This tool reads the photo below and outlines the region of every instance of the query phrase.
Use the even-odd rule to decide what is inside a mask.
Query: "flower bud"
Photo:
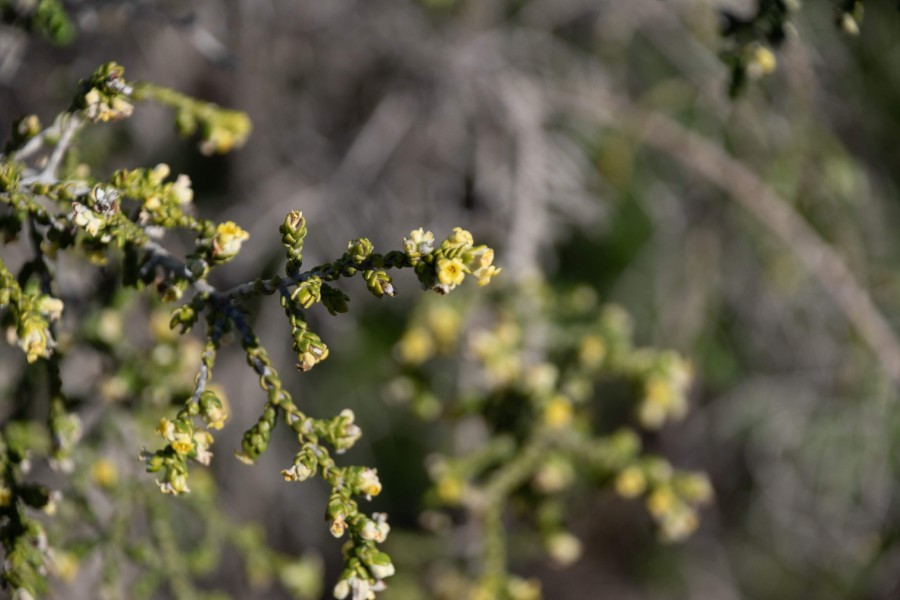
[[[212,246],[211,259],[217,263],[222,263],[232,259],[237,255],[243,242],[249,238],[249,234],[233,222],[229,221],[218,225],[212,241]]]

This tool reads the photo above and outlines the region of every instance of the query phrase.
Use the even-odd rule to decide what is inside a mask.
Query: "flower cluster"
[[[115,63],[108,63],[96,71],[88,80],[82,81],[82,90],[74,100],[74,106],[83,111],[84,117],[93,122],[103,122],[114,121],[129,117],[133,112],[135,106],[129,101],[134,89],[124,81],[124,68]]]
[[[462,283],[466,275],[470,274],[476,278],[479,285],[485,285],[502,270],[493,265],[494,250],[484,245],[475,246],[471,233],[457,226],[436,250],[434,246],[435,241],[434,234],[421,228],[411,232],[409,237],[404,238],[404,251],[409,262],[414,268],[424,287],[446,294]]]
[[[139,452],[147,472],[155,474],[159,490],[209,513],[209,477],[189,472],[190,464],[210,465],[215,431],[224,428],[230,412],[223,393],[210,381],[220,343],[236,334],[267,398],[256,421],[244,432],[236,458],[251,464],[269,447],[274,429],[283,423],[296,437],[299,449],[281,477],[293,483],[320,476],[331,489],[326,515],[332,535],[344,539],[344,568],[334,591],[336,597],[371,598],[395,571],[390,557],[378,548],[391,531],[385,513],[366,514],[359,507],[383,491],[377,469],[361,465],[339,465],[334,459],[352,447],[363,435],[353,412],[345,408],[330,418],[310,418],[294,403],[248,322],[244,300],[276,293],[287,316],[299,371],[307,371],[328,357],[328,347],[307,322],[306,313],[320,303],[332,316],[349,310],[349,298],[334,282],[359,275],[370,294],[382,299],[397,294],[389,270],[413,267],[425,287],[447,294],[471,274],[482,286],[499,273],[491,247],[476,245],[470,233],[458,227],[436,248],[433,234],[420,229],[410,235],[420,242],[380,255],[367,237],[351,240],[340,258],[305,270],[302,248],[308,227],[300,211],[289,212],[279,230],[287,258],[284,273],[219,290],[207,280],[212,270],[235,259],[250,235],[235,222],[214,223],[195,216],[191,179],[183,174],[173,177],[168,165],[116,171],[107,181],[96,180],[86,166],[73,167],[66,155],[83,126],[128,118],[139,100],[153,100],[175,109],[177,127],[188,136],[198,132],[203,153],[224,152],[242,145],[251,131],[246,115],[201,102],[152,84],[125,81],[123,67],[109,62],[82,83],[70,109],[45,129],[35,117],[20,120],[0,162],[0,203],[9,208],[0,219],[4,242],[14,241],[26,229],[36,255],[14,275],[0,260],[0,307],[9,342],[21,346],[29,363],[46,364],[49,413],[47,432],[41,452],[60,473],[78,473],[72,454],[82,435],[81,421],[63,393],[56,339],[65,334],[68,345],[83,343],[107,357],[114,373],[87,384],[109,410],[142,411],[184,402],[175,415],[154,419],[161,448]],[[163,302],[188,299],[169,313],[161,308],[149,309],[149,348],[137,349],[125,341],[128,305],[122,292],[104,299],[106,306],[79,320],[78,336],[54,331],[60,324],[64,304],[55,295],[55,261],[60,253],[77,253],[103,265],[111,254],[125,287],[155,289]],[[60,498],[44,488],[21,483],[28,456],[8,452],[4,440],[13,426],[0,430],[0,535],[10,558],[1,575],[20,594],[39,594],[46,571],[44,550],[24,559],[31,572],[17,564],[19,549],[35,548],[30,522],[17,512],[22,503],[50,512],[56,510]],[[160,559],[152,567],[154,580],[165,581],[168,573],[186,572],[158,493],[153,501],[143,497]],[[80,505],[90,507],[89,494],[100,492],[128,503],[121,481],[128,475],[114,460],[97,456],[77,485]],[[183,228],[195,237],[193,250],[180,259],[164,246],[167,231]],[[284,586],[316,597],[307,572],[284,563]],[[60,553],[55,569],[60,575],[76,571],[79,556]],[[258,544],[235,534],[234,541],[252,563]],[[204,342],[179,338],[200,323],[205,323]],[[452,328],[435,323],[435,339],[450,340]],[[257,564],[250,571],[272,571]]]
[[[4,315],[2,323],[6,330],[7,343],[18,345],[25,354],[28,362],[33,363],[39,359],[50,357],[56,342],[50,327],[61,318],[64,306],[62,301],[47,294],[43,294],[33,285],[23,290],[13,276],[0,260],[0,309],[7,306],[11,309]]]
[[[208,465],[212,457],[211,447],[214,441],[210,429],[222,429],[228,416],[223,397],[209,389],[200,393],[198,400],[189,399],[186,405],[176,416],[174,422],[166,418],[161,419],[155,431],[167,443],[166,447],[151,454],[145,451],[141,455],[149,473],[162,473],[162,480],[157,480],[158,485],[163,493],[177,495],[189,493],[187,460],[191,459],[202,465]],[[200,417],[205,427],[195,425],[194,417]],[[211,368],[212,358],[206,358],[206,362]]]
[[[509,511],[532,524],[550,559],[562,567],[580,558],[582,546],[576,532],[567,529],[566,506],[572,487],[599,480],[625,498],[645,497],[646,510],[658,525],[661,539],[674,542],[691,534],[698,524],[697,509],[712,499],[712,488],[703,474],[676,471],[665,460],[642,451],[637,425],[622,422],[612,434],[594,431],[604,403],[626,401],[634,405],[639,427],[654,429],[685,414],[691,373],[689,362],[673,352],[633,347],[632,326],[627,313],[619,307],[600,305],[592,291],[582,287],[565,294],[530,280],[528,303],[510,301],[509,296],[501,296],[494,311],[455,304],[455,319],[427,306],[417,311],[395,350],[404,372],[388,386],[388,397],[409,402],[418,415],[428,418],[439,413],[443,415],[437,426],[454,427],[454,415],[459,415],[460,427],[477,427],[487,433],[480,443],[470,444],[455,455],[430,457],[427,466],[434,485],[427,498],[433,506],[465,510],[483,529],[483,566],[466,594],[483,598],[509,595],[515,579],[507,574],[503,548],[505,537],[503,513]],[[434,396],[443,387],[440,373],[432,373],[428,359],[441,354],[442,370],[457,348],[467,349],[460,368],[468,377],[456,383],[443,401]],[[626,399],[602,398],[599,383],[612,378],[625,381]],[[489,327],[460,331],[459,322],[489,322]],[[447,246],[468,245],[464,232],[455,232]],[[419,235],[419,241],[408,238],[407,250],[416,251],[430,240]],[[540,597],[539,586],[518,586],[533,598]],[[509,291],[512,298],[522,297],[520,288]],[[423,412],[426,395],[431,409]]]

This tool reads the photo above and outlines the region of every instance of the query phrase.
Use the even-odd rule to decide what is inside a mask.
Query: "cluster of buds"
[[[90,237],[95,238],[104,243],[108,242],[112,239],[110,234],[105,231],[112,217],[120,211],[119,192],[114,188],[98,184],[94,186],[86,197],[87,205],[77,202],[72,202],[73,214],[73,223],[84,230]]]
[[[462,283],[466,275],[470,274],[476,278],[479,285],[485,285],[502,270],[493,265],[494,251],[485,245],[475,246],[471,233],[457,226],[438,248],[434,248],[435,239],[433,233],[420,228],[411,232],[409,237],[404,238],[404,251],[409,262],[413,266],[420,281],[424,286],[443,294],[447,293]]]
[[[135,90],[124,81],[124,68],[113,62],[105,65],[96,70],[90,78],[82,83],[83,91],[75,100],[75,107],[81,109],[86,119],[95,122],[104,122],[117,120],[131,116],[134,107],[129,100]]]
[[[282,470],[281,473],[286,481],[304,481],[316,475],[320,453],[324,453],[322,449],[312,442],[302,442],[300,451],[296,455],[290,468]]]
[[[163,494],[179,495],[189,493],[190,489],[188,485],[188,470],[184,455],[178,453],[170,444],[165,450],[160,450],[153,453],[142,451],[139,456],[146,466],[146,470],[151,473],[161,473],[162,479],[155,480]],[[166,434],[167,425],[161,423],[157,431],[162,437]]]
[[[482,364],[485,378],[491,387],[504,387],[519,379],[525,367],[522,354],[523,334],[521,327],[514,320],[501,316],[493,328],[474,332],[469,341],[469,350]]]
[[[462,323],[462,319],[459,309],[442,302],[425,301],[417,310],[412,320],[412,324],[404,333],[395,348],[396,357],[402,364],[413,365],[418,365],[428,360],[437,354],[447,354],[455,350],[458,341]]]
[[[643,426],[652,429],[659,429],[668,419],[679,420],[686,414],[688,406],[687,393],[693,378],[693,371],[689,362],[673,352],[665,352],[654,356],[653,364],[644,377],[643,396],[637,407],[638,418]]]
[[[385,579],[392,576],[396,571],[390,558],[386,553],[378,551],[373,545],[365,544],[348,544],[344,549],[346,566],[341,574],[340,578],[333,591],[334,597],[340,600],[348,598],[355,600],[374,600],[376,592],[386,589]]]
[[[155,431],[167,443],[166,447],[151,454],[146,451],[142,452],[142,458],[146,464],[148,472],[163,472],[163,479],[156,481],[163,493],[177,495],[189,492],[187,460],[192,459],[203,465],[208,465],[212,457],[211,447],[214,440],[209,429],[221,429],[228,417],[225,401],[214,391],[207,389],[201,393],[196,401],[192,398],[187,401],[185,407],[178,412],[174,420],[162,418]],[[201,419],[206,428],[196,426],[194,420],[197,416]]]
[[[244,112],[224,109],[213,104],[205,104],[202,110],[195,110],[191,107],[182,108],[175,117],[180,132],[184,135],[193,135],[199,121],[200,140],[199,148],[201,153],[207,156],[214,154],[224,154],[244,145],[252,130],[252,125],[250,120]]]
[[[194,195],[190,178],[184,174],[179,174],[174,181],[166,182],[171,173],[171,168],[166,164],[162,163],[151,169],[120,170],[112,175],[110,182],[123,196],[137,200],[141,205],[139,220],[141,224],[159,226],[168,228],[181,227],[189,227],[200,230],[203,224],[190,217],[187,213],[191,206]]]
[[[694,532],[698,525],[697,509],[711,502],[713,495],[712,487],[706,475],[698,473],[674,472],[671,466],[665,460],[654,457],[646,457],[637,460],[619,472],[615,479],[615,488],[618,494],[625,498],[634,498],[645,495],[647,510],[660,527],[661,537],[666,541],[680,541]]]
[[[5,316],[6,334],[8,343],[18,345],[25,354],[28,362],[33,364],[40,358],[50,358],[55,344],[50,325],[61,318],[63,307],[62,301],[45,294],[23,292],[9,273],[0,262],[0,307],[11,304],[12,310]]]
[[[307,323],[298,316],[292,315],[291,320],[292,329],[291,333],[293,341],[292,347],[298,357],[297,369],[306,372],[313,368],[314,366],[328,357],[329,352],[328,348],[317,334],[308,328]]]
[[[290,276],[299,272],[302,265],[302,253],[303,245],[307,232],[307,227],[305,219],[300,211],[291,211],[286,217],[279,229],[281,236],[281,241],[287,252],[287,271]]]
[[[326,420],[318,420],[314,422],[313,429],[315,434],[333,447],[340,454],[351,448],[359,439],[362,435],[362,430],[355,422],[355,415],[351,409],[343,409],[336,417]]]
[[[246,464],[252,464],[263,453],[267,450],[276,421],[278,413],[276,407],[271,404],[267,404],[262,414],[256,423],[251,428],[244,432],[241,443],[241,451],[234,454],[237,458]]]

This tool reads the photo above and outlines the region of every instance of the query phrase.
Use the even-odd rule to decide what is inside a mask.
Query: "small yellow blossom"
[[[213,241],[212,257],[219,262],[224,262],[233,258],[238,253],[243,242],[249,238],[249,234],[232,221],[228,221],[218,225]]]
[[[777,64],[777,60],[773,52],[767,47],[761,45],[754,48],[750,56],[750,61],[748,67],[748,75],[752,78],[758,78],[770,74],[775,71]]]
[[[465,489],[463,481],[457,477],[451,476],[442,477],[438,482],[436,488],[437,494],[441,501],[448,504],[456,504],[461,500]]]
[[[544,422],[552,428],[559,429],[563,428],[571,423],[573,416],[573,409],[571,403],[565,396],[557,395],[552,398],[547,404],[544,409]]]
[[[663,539],[669,541],[680,541],[688,537],[697,529],[699,522],[696,512],[686,507],[682,507],[670,513],[661,521],[662,535]]]
[[[710,502],[714,496],[714,492],[711,484],[708,478],[705,474],[697,473],[688,473],[680,476],[672,482],[682,498],[689,502],[699,504],[705,504]]]
[[[201,413],[205,422],[210,429],[222,429],[229,416],[229,410],[227,400],[222,390],[217,386],[210,386],[210,390],[214,393],[205,395],[201,397]]]
[[[579,362],[585,367],[589,369],[595,369],[601,365],[607,354],[607,348],[605,343],[600,335],[588,335],[583,338],[579,345]]]
[[[648,511],[659,520],[679,507],[680,503],[672,490],[667,486],[662,486],[655,489],[647,499],[646,503]]]
[[[170,442],[171,447],[179,454],[188,454],[195,446],[194,441],[190,433],[184,432],[176,432]]]
[[[424,328],[420,327],[413,327],[406,332],[397,344],[397,352],[401,361],[406,364],[418,365],[431,358],[434,352],[434,344],[432,338]]]
[[[110,459],[102,458],[94,462],[91,468],[91,477],[95,484],[101,487],[108,489],[115,487],[118,482],[118,472],[114,463]]]
[[[615,479],[615,488],[617,493],[624,498],[629,499],[634,498],[640,495],[646,490],[647,484],[646,478],[641,469],[635,466],[631,466],[622,470]]]
[[[457,340],[462,319],[459,313],[453,308],[444,304],[441,304],[430,307],[426,317],[428,326],[438,344],[445,347],[453,345]]]
[[[502,270],[493,265],[494,255],[494,250],[486,246],[482,245],[464,254],[466,267],[477,280],[479,286],[483,286],[488,284],[493,277],[499,274]]]
[[[58,551],[53,552],[53,560],[52,567],[56,576],[67,583],[71,583],[76,577],[79,567],[79,562],[76,556],[72,552]]]
[[[473,236],[470,232],[459,227],[455,227],[452,232],[447,238],[441,246],[447,249],[468,248],[474,244]]]
[[[441,258],[437,260],[437,276],[441,284],[452,287],[461,284],[465,277],[465,267],[461,260],[457,258],[453,259]]]
[[[252,129],[251,121],[247,115],[238,111],[226,111],[218,109],[216,119],[208,124],[203,134],[203,139],[199,146],[201,153],[208,156],[214,153],[222,154],[241,146],[245,143]]]
[[[166,418],[162,418],[159,423],[155,430],[158,435],[167,441],[172,439],[174,435],[175,429],[174,424]]]

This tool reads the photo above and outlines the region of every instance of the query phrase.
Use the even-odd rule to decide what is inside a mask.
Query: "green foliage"
[[[380,255],[367,238],[353,240],[339,259],[304,270],[302,252],[307,225],[299,210],[288,214],[280,230],[287,260],[284,276],[263,277],[222,291],[208,283],[210,272],[235,258],[249,235],[234,222],[215,223],[194,216],[191,181],[184,174],[169,182],[169,166],[118,171],[104,181],[91,176],[85,168],[70,169],[64,159],[79,131],[88,124],[116,121],[131,116],[136,100],[154,100],[175,109],[177,129],[186,136],[199,133],[201,153],[225,152],[243,144],[251,130],[247,117],[148,83],[128,83],[121,66],[109,62],[84,81],[70,108],[43,130],[34,117],[17,121],[0,165],[0,203],[6,207],[2,222],[5,243],[14,242],[25,229],[34,256],[15,274],[0,260],[0,306],[10,342],[19,345],[31,370],[41,369],[46,390],[23,381],[29,395],[45,394],[50,404],[45,424],[24,418],[7,423],[0,434],[0,508],[3,517],[0,535],[7,557],[2,574],[3,585],[23,598],[44,593],[49,569],[64,578],[93,547],[105,554],[121,552],[145,573],[134,584],[134,597],[149,597],[162,584],[180,599],[202,595],[192,581],[215,568],[220,541],[227,541],[244,555],[251,580],[268,580],[276,571],[284,587],[300,599],[317,596],[321,568],[312,556],[296,561],[272,552],[254,530],[232,525],[216,508],[210,478],[189,473],[189,463],[210,464],[213,431],[222,429],[230,413],[223,391],[209,383],[222,342],[236,334],[267,398],[257,422],[245,432],[237,458],[250,464],[266,451],[279,420],[295,435],[299,448],[291,466],[281,471],[287,481],[302,481],[318,475],[331,489],[326,514],[333,537],[344,538],[344,568],[334,592],[337,597],[364,598],[384,588],[384,580],[395,572],[390,557],[377,548],[390,531],[385,514],[364,515],[357,501],[382,492],[376,468],[339,465],[332,456],[350,449],[363,433],[349,408],[330,418],[310,418],[295,404],[247,320],[244,303],[253,297],[277,294],[290,323],[298,370],[307,371],[328,357],[328,347],[308,325],[306,311],[321,302],[332,315],[347,311],[349,297],[332,284],[359,274],[375,297],[396,295],[389,270],[412,268],[423,287],[446,295],[470,275],[483,285],[501,271],[493,265],[493,251],[458,227],[438,246],[432,233],[415,229],[400,249]],[[74,403],[65,395],[59,368],[68,348],[77,353],[81,339],[114,361],[116,373],[100,387],[109,402],[133,401],[131,420],[142,423],[174,401],[185,400],[173,418],[161,418],[154,432],[166,443],[160,450],[140,452],[146,470],[156,475],[160,492],[196,498],[177,509],[193,511],[203,532],[200,543],[184,547],[168,516],[177,507],[147,492],[142,484],[123,486],[119,481],[121,465],[98,456],[86,477],[84,467],[88,450],[77,447],[84,431]],[[167,329],[159,318],[151,322],[150,363],[125,340],[122,313],[127,310],[127,296],[113,296],[74,333],[59,323],[65,308],[77,300],[60,300],[56,276],[63,254],[86,257],[91,263],[115,266],[124,287],[150,290],[161,302],[188,300],[172,312]],[[49,536],[30,510],[59,513],[60,526],[71,525],[75,507],[87,514],[94,529],[83,537]],[[30,462],[40,458],[69,480],[63,511],[58,491],[28,480]],[[194,248],[182,261],[163,246],[166,233],[179,228],[194,235]],[[149,542],[127,540],[128,525],[142,509],[149,526]],[[185,335],[201,321],[206,325],[202,348],[180,343],[174,329]],[[128,584],[114,561],[107,561],[104,579],[109,590]],[[99,492],[117,504],[115,515],[104,519],[90,499]],[[128,412],[109,410],[104,421],[127,418]],[[184,369],[194,363],[194,376]]]
[[[589,488],[613,489],[625,499],[642,498],[664,541],[682,540],[697,528],[697,508],[713,499],[711,485],[703,474],[674,470],[666,460],[642,449],[642,433],[683,417],[687,408],[685,395],[691,379],[691,366],[675,353],[633,346],[631,320],[621,307],[600,304],[592,290],[582,286],[563,293],[540,281],[528,281],[493,296],[491,302],[422,303],[395,349],[401,372],[389,385],[388,398],[407,407],[442,431],[440,439],[457,439],[474,430],[483,432],[461,446],[428,458],[428,470],[434,484],[427,496],[431,508],[464,511],[459,527],[478,533],[479,569],[468,569],[447,559],[464,557],[464,548],[431,557],[455,583],[444,589],[447,580],[427,581],[420,596],[443,598],[539,598],[539,583],[509,575],[507,568],[507,536],[536,536],[552,560],[563,567],[579,559],[581,542],[565,521],[573,502]],[[451,519],[433,514],[430,519],[438,533],[450,539]],[[631,417],[618,415],[608,409],[621,400]],[[625,382],[625,392],[617,394],[609,383]],[[467,375],[451,379],[442,376],[449,370]],[[486,327],[470,327],[469,323],[487,323]]]
[[[1,0],[0,5],[0,19],[5,22],[20,26],[27,30],[36,32],[55,44],[62,45],[70,43],[76,37],[76,27],[69,17],[59,0],[38,0],[34,1],[18,0]]]

